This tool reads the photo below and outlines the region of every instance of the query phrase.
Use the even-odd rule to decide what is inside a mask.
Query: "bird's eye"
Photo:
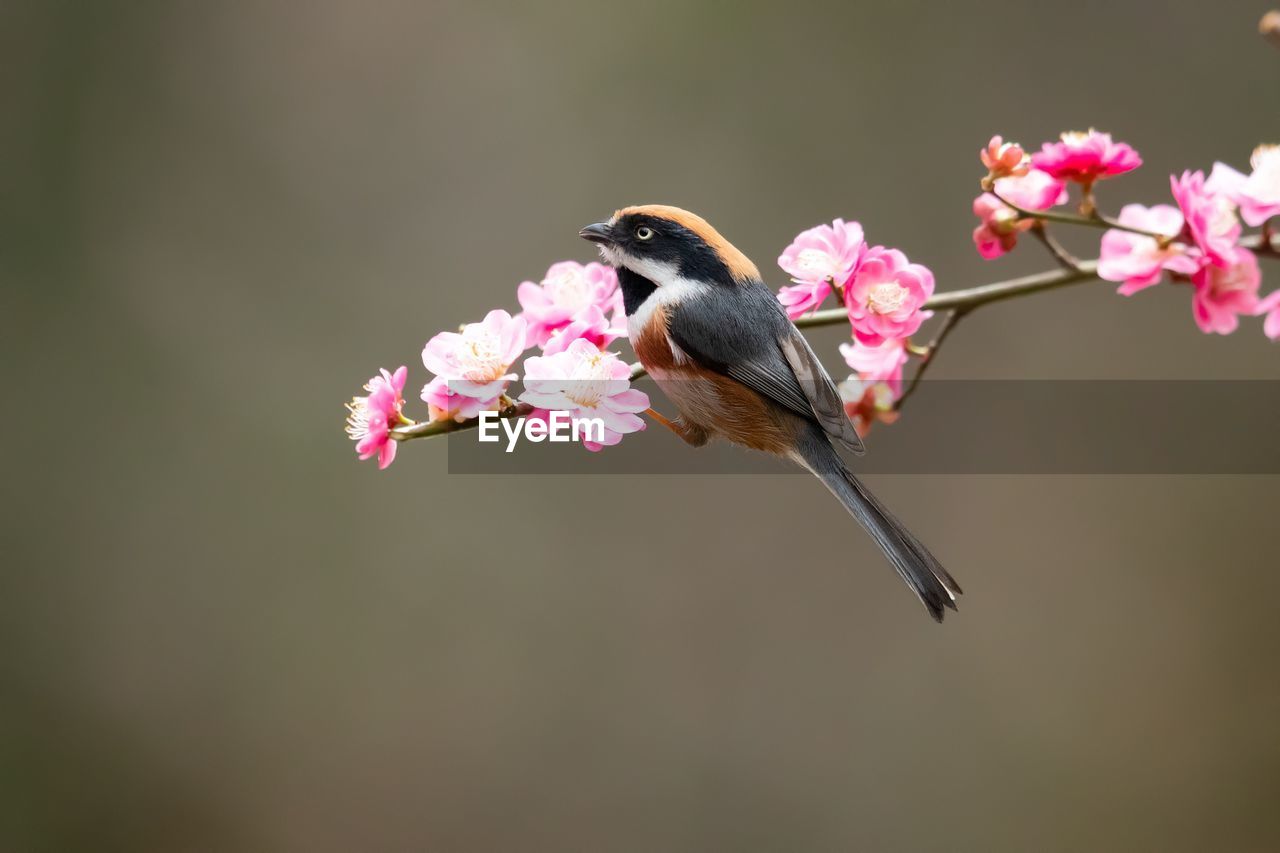
[[[635,236],[642,241],[646,241],[651,240],[655,233],[654,230],[647,226],[639,226],[635,231]]]

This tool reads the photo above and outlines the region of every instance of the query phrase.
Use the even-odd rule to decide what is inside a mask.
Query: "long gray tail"
[[[871,492],[845,465],[826,437],[816,428],[801,440],[799,449],[806,465],[824,484],[871,535],[903,579],[919,597],[935,621],[942,622],[945,607],[956,611],[955,599],[963,590],[930,552]]]

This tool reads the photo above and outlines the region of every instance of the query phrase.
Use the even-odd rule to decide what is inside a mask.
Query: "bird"
[[[960,587],[928,549],[849,469],[837,448],[861,456],[865,449],[832,379],[764,281],[755,265],[703,218],[676,206],[642,205],[618,209],[610,219],[582,227],[579,236],[595,244],[603,260],[617,271],[630,343],[641,364],[680,413],[672,420],[651,409],[647,413],[695,448],[715,438],[791,460],[815,475],[869,534],[935,621],[941,622],[946,609],[955,610]]]

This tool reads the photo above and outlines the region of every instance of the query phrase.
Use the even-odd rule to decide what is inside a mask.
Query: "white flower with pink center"
[[[564,351],[552,355],[530,357],[524,362],[525,390],[518,399],[536,408],[531,418],[545,418],[550,411],[568,411],[572,421],[599,419],[603,426],[602,441],[582,441],[585,448],[594,451],[617,444],[623,435],[643,430],[646,423],[637,415],[650,407],[646,393],[630,387],[630,367],[613,353],[602,352],[588,341],[580,339],[570,344]]]

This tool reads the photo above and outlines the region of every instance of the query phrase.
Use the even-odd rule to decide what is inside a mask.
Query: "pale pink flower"
[[[777,295],[777,299],[783,306],[790,318],[794,320],[818,308],[830,294],[832,289],[830,284],[826,281],[816,281],[814,282],[802,282],[793,286],[785,286],[780,289]]]
[[[1239,206],[1240,217],[1250,226],[1259,226],[1268,219],[1280,213],[1280,146],[1264,145],[1256,148],[1251,157],[1252,174],[1246,176],[1226,164],[1216,162],[1206,185],[1211,191],[1224,193]]]
[[[1193,300],[1193,315],[1198,326],[1204,333],[1230,334],[1238,328],[1238,315],[1255,315],[1259,307],[1258,292],[1261,278],[1256,256],[1247,249],[1235,248],[1226,265],[1204,264],[1192,279],[1195,289]]]
[[[857,341],[847,344],[841,344],[839,349],[846,362],[857,374],[858,378],[865,382],[874,383],[885,382],[895,395],[900,394],[903,377],[903,370],[908,361],[905,339],[890,338],[877,346],[870,346]]]
[[[837,219],[830,225],[820,225],[800,233],[778,258],[778,265],[791,276],[794,282],[815,284],[825,282],[843,285],[855,271],[862,256],[866,252],[863,230],[859,223]]]
[[[853,423],[859,436],[865,437],[876,422],[891,424],[897,420],[900,413],[895,410],[897,394],[886,382],[865,382],[852,376],[838,385],[838,390],[843,400],[846,414]]]
[[[906,338],[915,333],[929,314],[921,309],[934,290],[934,275],[923,265],[911,263],[901,251],[877,246],[867,250],[857,271],[846,287],[846,305],[855,337],[867,345],[878,345],[888,338]]]
[[[1260,301],[1255,311],[1256,315],[1265,315],[1264,332],[1268,338],[1275,340],[1280,339],[1280,290],[1276,290]]]
[[[973,233],[974,244],[983,258],[992,259],[1006,253],[1014,248],[1019,234],[1031,228],[1034,222],[1031,218],[1020,219],[1016,212],[991,193],[985,193],[974,199],[973,210],[982,222]],[[1068,201],[1068,194],[1064,183],[1037,169],[1031,169],[1025,175],[1002,178],[994,183],[995,191],[1011,203],[1028,210],[1043,211]]]
[[[1225,193],[1214,192],[1212,187],[1207,187],[1203,172],[1188,172],[1170,178],[1172,194],[1182,213],[1187,231],[1196,246],[1211,263],[1221,266],[1231,263],[1241,231],[1241,226],[1235,212],[1235,206]]]
[[[604,428],[603,441],[583,441],[584,446],[593,451],[617,444],[624,435],[645,429],[645,423],[638,415],[650,406],[645,392],[630,387],[630,367],[613,353],[602,352],[585,339],[574,340],[564,351],[552,355],[531,357],[525,360],[525,392],[520,395],[520,401],[536,407],[533,417],[545,417],[549,411],[566,411],[575,422],[581,419],[601,419]]]
[[[1105,280],[1122,283],[1117,292],[1127,296],[1158,283],[1165,269],[1186,275],[1193,275],[1201,265],[1187,253],[1187,247],[1176,242],[1162,248],[1157,239],[1112,228],[1103,235],[1097,271],[1099,277]],[[1184,223],[1182,215],[1177,208],[1167,205],[1156,205],[1149,208],[1139,204],[1130,204],[1123,207],[1117,221],[1124,225],[1175,237],[1182,231]]]
[[[428,406],[430,421],[453,420],[461,422],[477,417],[482,411],[495,411],[500,409],[499,396],[483,399],[459,393],[450,387],[452,381],[438,375],[423,387],[420,397]]]
[[[518,377],[509,371],[510,366],[524,350],[527,332],[526,321],[521,317],[512,317],[505,311],[499,309],[490,312],[481,323],[467,324],[460,333],[442,332],[433,337],[423,349],[423,364],[438,377],[425,387],[421,396],[433,409],[433,419],[448,416],[460,421],[474,417],[481,411],[494,409],[509,382]]]
[[[617,298],[620,293],[616,273],[613,268],[594,262],[583,265],[573,261],[564,261],[551,265],[541,283],[526,281],[518,286],[517,296],[529,326],[530,343],[544,348],[555,334],[592,307],[604,312],[618,307]],[[615,334],[609,341],[619,336]]]
[[[1058,179],[1077,182],[1087,186],[1098,180],[1129,172],[1142,164],[1140,155],[1127,144],[1114,142],[1109,134],[1090,129],[1087,133],[1077,132],[1062,132],[1059,142],[1044,143],[1040,152],[1031,156],[1032,165]]]
[[[390,437],[390,430],[396,426],[407,421],[402,415],[403,399],[402,393],[407,377],[407,367],[401,366],[393,374],[383,369],[364,386],[367,396],[353,398],[347,405],[348,415],[345,430],[349,437],[356,442],[355,449],[362,461],[377,455],[379,469],[384,469],[392,463],[396,454],[397,442]]]
[[[1012,176],[1021,176],[1027,174],[1029,167],[1029,158],[1021,147],[1016,143],[1010,142],[1006,143],[1000,135],[994,135],[986,147],[979,152],[981,162],[989,171],[987,181]]]

